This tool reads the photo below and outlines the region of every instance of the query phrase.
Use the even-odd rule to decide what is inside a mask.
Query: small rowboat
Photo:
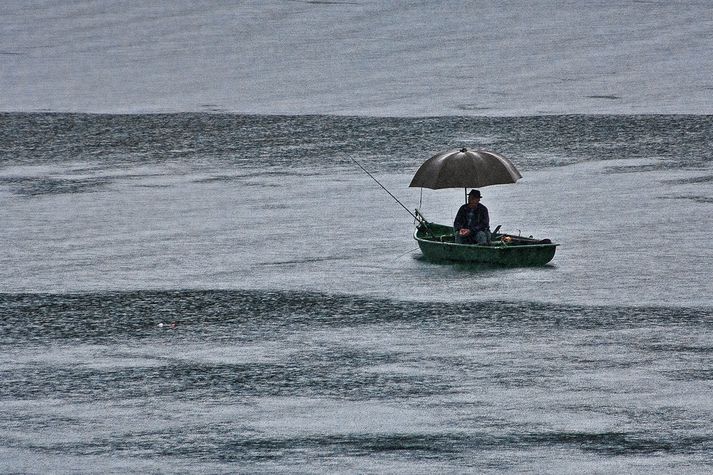
[[[539,240],[531,238],[498,233],[496,229],[491,238],[491,243],[487,245],[463,244],[456,243],[453,228],[449,226],[426,222],[422,220],[414,233],[414,238],[417,242],[423,254],[427,259],[435,261],[450,261],[512,267],[543,266],[553,259],[558,244],[553,243],[548,239]]]
[[[418,224],[413,235],[425,257],[430,260],[469,263],[512,267],[543,266],[553,259],[558,245],[547,239],[540,240],[499,233],[499,225],[492,234],[490,243],[486,245],[456,243],[453,227],[428,222],[418,210],[413,213],[356,160],[352,158],[355,163],[415,219]],[[522,176],[513,163],[502,155],[484,150],[472,151],[465,148],[438,153],[429,159],[418,169],[409,186],[432,189],[455,188],[464,188],[467,205],[468,199],[467,187],[481,187],[502,184],[515,183]]]
[[[419,223],[413,235],[426,259],[438,261],[450,261],[514,267],[545,265],[553,259],[557,246],[548,239],[540,240],[499,233],[499,226],[492,235],[490,244],[485,245],[456,243],[453,227],[427,222],[417,209],[414,216]],[[493,152],[482,150],[472,151],[465,148],[446,151],[435,155],[421,165],[414,176],[409,186],[433,189],[454,188],[464,188],[468,204],[467,187],[480,187],[517,182],[522,176],[513,163],[505,157]]]

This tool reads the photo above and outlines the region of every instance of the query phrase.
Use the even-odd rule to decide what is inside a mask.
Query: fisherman
[[[484,205],[480,204],[481,195],[479,190],[471,190],[468,196],[468,203],[461,206],[458,211],[454,223],[454,230],[456,242],[463,244],[477,244],[484,245],[489,243],[491,239],[491,233],[489,227],[489,214],[487,209]]]

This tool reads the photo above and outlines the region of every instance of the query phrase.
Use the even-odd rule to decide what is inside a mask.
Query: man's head
[[[481,196],[480,191],[478,190],[471,190],[468,195],[468,204],[474,206],[478,204],[480,200]]]

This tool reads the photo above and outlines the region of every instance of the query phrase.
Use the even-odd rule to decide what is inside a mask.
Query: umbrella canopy
[[[476,188],[490,185],[514,183],[522,177],[510,160],[496,153],[482,150],[471,151],[464,148],[460,150],[451,150],[437,154],[423,163],[414,176],[409,186],[433,189],[454,188]]]

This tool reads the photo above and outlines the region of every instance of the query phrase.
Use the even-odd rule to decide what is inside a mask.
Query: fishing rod
[[[431,230],[427,222],[420,213],[416,209],[416,214],[413,213],[380,182],[353,157],[349,156],[350,159],[355,163],[371,178],[387,193],[404,209],[418,222],[424,225],[424,226],[427,231],[431,236],[435,237],[434,233]]]
[[[360,164],[357,160],[350,156],[349,158],[353,161],[371,178],[402,207],[416,220],[420,222],[419,218],[413,213],[400,201],[383,185],[368,171]]]

